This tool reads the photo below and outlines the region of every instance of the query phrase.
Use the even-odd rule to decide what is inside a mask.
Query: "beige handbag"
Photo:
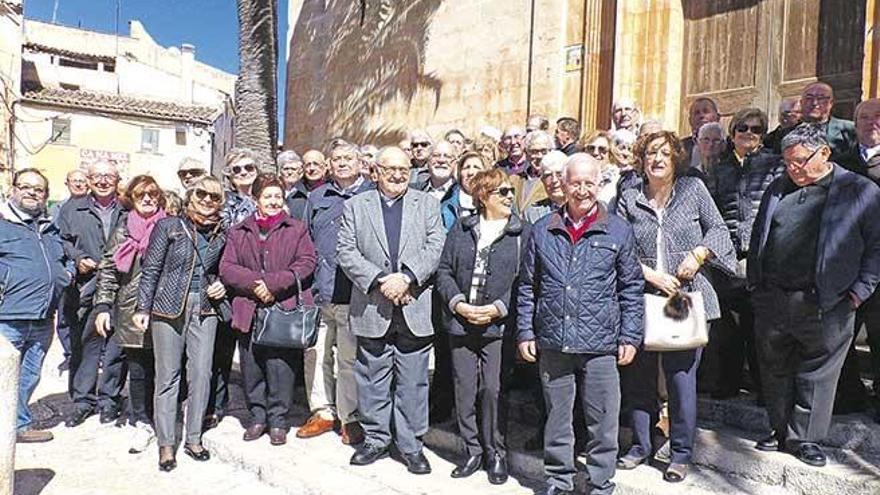
[[[661,295],[645,294],[645,327],[644,350],[649,351],[674,351],[695,349],[705,346],[708,342],[708,327],[705,315],[704,299],[701,293],[697,291],[687,293],[692,303],[688,316],[682,320],[678,321],[666,315],[664,309],[669,298]]]

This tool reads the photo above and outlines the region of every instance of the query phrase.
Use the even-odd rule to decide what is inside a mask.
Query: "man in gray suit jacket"
[[[410,167],[408,158],[400,148],[389,147],[379,153],[377,169],[378,190],[365,192],[346,201],[338,241],[338,264],[353,283],[349,312],[350,327],[357,339],[357,361],[355,370],[358,387],[359,412],[366,439],[351,458],[352,465],[368,465],[388,455],[392,437],[391,425],[394,425],[393,439],[409,471],[415,474],[427,474],[432,470],[422,451],[421,437],[428,429],[428,363],[433,339],[430,280],[438,266],[445,238],[438,201],[425,192],[408,189]]]

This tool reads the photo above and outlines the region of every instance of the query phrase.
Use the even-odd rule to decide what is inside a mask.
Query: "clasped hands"
[[[409,291],[411,281],[409,277],[402,273],[395,273],[383,276],[378,279],[380,292],[383,296],[391,301],[394,305],[399,306],[408,304],[414,299]]]
[[[463,317],[470,323],[476,325],[485,325],[489,323],[494,319],[500,316],[500,312],[494,304],[479,306],[472,305],[464,302],[460,302],[455,305],[455,312]]]
[[[261,279],[256,281],[254,285],[253,291],[255,295],[259,298],[262,303],[267,305],[271,304],[275,301],[275,297],[271,293],[268,288],[264,280]]]

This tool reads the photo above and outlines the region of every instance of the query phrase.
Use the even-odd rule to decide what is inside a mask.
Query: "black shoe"
[[[202,425],[202,432],[205,432],[209,430],[217,427],[223,418],[221,415],[215,414],[209,414],[204,417]]]
[[[176,459],[172,457],[172,458],[165,461],[160,460],[158,464],[160,471],[167,472],[174,470],[177,466]]]
[[[86,419],[95,414],[94,409],[90,408],[77,408],[73,413],[67,420],[65,423],[65,426],[70,427],[76,427],[84,423]]]
[[[457,467],[453,470],[450,476],[453,478],[464,478],[470,476],[482,467],[482,455],[476,455],[468,458],[464,464]]]
[[[403,454],[402,456],[409,472],[413,474],[427,474],[431,473],[431,467],[428,460],[421,451],[413,454]]]
[[[761,451],[768,452],[773,452],[778,451],[782,449],[785,443],[783,438],[775,432],[773,432],[768,436],[758,441],[755,446],[756,449]]]
[[[107,424],[115,421],[121,416],[122,412],[120,405],[112,405],[103,409],[102,409],[99,416],[99,420],[101,424]]]
[[[189,445],[185,445],[183,449],[185,454],[197,461],[202,462],[210,460],[210,454],[207,449],[203,447],[199,452],[193,451]]]
[[[382,447],[367,443],[362,443],[351,457],[350,462],[351,465],[363,466],[371,464],[383,458],[388,457],[389,453],[387,447]]]
[[[488,474],[488,479],[491,484],[496,485],[504,484],[508,479],[508,471],[506,462],[506,458],[496,453],[487,463],[486,469]]]
[[[816,443],[804,442],[797,445],[792,445],[786,450],[801,461],[811,466],[817,467],[821,467],[825,466],[827,461],[826,456],[822,450]]]
[[[545,490],[544,495],[573,495],[575,494],[574,490],[565,490],[558,488],[554,486],[550,486]]]

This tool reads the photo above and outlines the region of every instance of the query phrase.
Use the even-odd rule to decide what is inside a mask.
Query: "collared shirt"
[[[880,152],[880,144],[873,147],[869,147],[859,144],[859,152],[862,159],[867,162],[876,155]]]
[[[117,203],[117,199],[115,198],[106,206],[102,206],[93,195],[92,199],[92,203],[101,221],[104,237],[104,239],[108,239],[110,234],[111,228],[113,227],[112,222],[113,217]]]
[[[399,201],[404,198],[405,193],[393,198],[387,195],[380,190],[378,191],[383,204],[387,207],[391,207],[395,202]]]
[[[429,178],[424,191],[432,196],[439,201],[442,201],[448,192],[452,187],[454,185],[455,181],[450,177],[444,184],[439,187],[434,187],[432,183]]]
[[[598,217],[600,209],[596,203],[591,211],[578,221],[575,220],[571,217],[567,207],[563,207],[563,216],[565,228],[571,239],[572,243],[577,243],[584,234],[595,221]]]
[[[354,195],[364,182],[364,177],[358,174],[357,178],[353,184],[345,188],[341,188],[335,180],[330,181],[330,187],[336,192],[342,195],[346,195],[350,196]]]

